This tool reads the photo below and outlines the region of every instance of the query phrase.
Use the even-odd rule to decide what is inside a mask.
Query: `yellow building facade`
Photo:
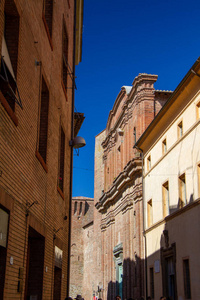
[[[200,142],[200,61],[197,60],[170,97],[164,106],[136,144],[136,148],[142,153],[143,161],[143,193],[144,205],[143,209],[144,215],[145,264],[146,284],[146,294],[151,296],[152,299],[159,299],[163,295],[173,300],[194,299],[200,299],[200,288],[199,284],[200,278],[199,270],[200,262],[199,254],[200,240],[200,220],[199,216],[200,210]]]

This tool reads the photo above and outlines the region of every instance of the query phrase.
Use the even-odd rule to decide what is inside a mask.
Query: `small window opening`
[[[147,217],[148,227],[150,227],[153,223],[153,216],[152,203],[152,199],[148,201],[147,204],[147,215],[148,213]]]
[[[183,135],[183,122],[181,121],[178,125],[178,138],[181,138]]]
[[[162,142],[162,150],[163,156],[167,151],[167,142],[165,138]]]
[[[162,189],[163,203],[163,215],[164,219],[168,214],[169,210],[169,185],[168,181],[166,182],[162,185]]]
[[[200,117],[200,102],[198,102],[196,106],[196,111],[197,121]]]
[[[179,208],[181,208],[186,205],[187,201],[186,192],[186,181],[185,174],[184,174],[180,176],[179,179]]]
[[[148,172],[151,168],[151,156],[149,155],[147,159],[147,170]]]

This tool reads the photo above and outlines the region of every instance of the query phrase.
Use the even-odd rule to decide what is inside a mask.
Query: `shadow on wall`
[[[136,299],[140,299],[140,297],[144,296],[144,288],[143,290],[144,282],[144,260],[139,258],[136,254],[135,256],[135,260],[134,261],[128,258],[123,260],[123,264],[116,264],[115,273],[116,271],[116,282],[114,282],[110,281],[108,285],[107,294],[107,300],[114,300],[116,295],[120,295],[122,299],[123,300],[130,298]]]

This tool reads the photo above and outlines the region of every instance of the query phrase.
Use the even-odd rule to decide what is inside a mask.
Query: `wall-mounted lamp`
[[[85,139],[79,136],[76,136],[74,139],[69,141],[69,145],[72,146],[72,147],[77,149],[85,146],[86,144],[85,140],[83,140]]]

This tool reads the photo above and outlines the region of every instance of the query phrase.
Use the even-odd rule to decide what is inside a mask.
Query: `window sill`
[[[42,157],[38,151],[37,149],[35,154],[37,158],[41,164],[47,174],[48,170],[47,166]]]
[[[45,28],[47,34],[51,49],[53,52],[53,46],[52,39],[50,35],[49,29],[47,24],[46,21],[44,13],[42,13],[42,17]]]
[[[63,82],[63,80],[61,80],[61,82],[63,89],[66,100],[67,101],[68,101],[67,96],[67,92],[65,86]]]
[[[60,195],[63,199],[64,201],[64,194],[62,190],[61,190],[59,186],[57,186],[57,190]]]
[[[15,114],[9,105],[1,91],[0,92],[0,101],[10,117],[15,125],[18,126],[18,120]]]

